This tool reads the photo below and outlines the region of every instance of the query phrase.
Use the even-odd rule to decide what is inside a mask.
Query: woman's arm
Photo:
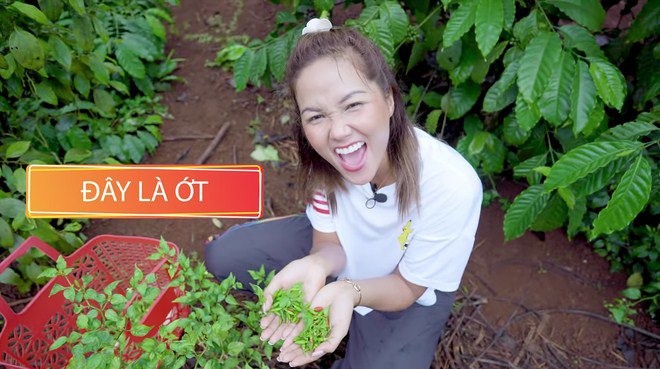
[[[397,268],[394,272],[386,276],[354,281],[359,287],[361,291],[359,294],[352,285],[343,281],[339,281],[349,286],[342,286],[348,288],[354,291],[354,295],[359,299],[361,294],[360,306],[364,306],[381,311],[400,311],[405,309],[412,305],[424,292],[427,288],[407,281],[399,272]],[[355,304],[359,304],[356,299]]]
[[[313,245],[309,256],[327,276],[337,276],[344,267],[346,262],[346,257],[337,235],[335,232],[329,233],[323,233],[313,229]]]

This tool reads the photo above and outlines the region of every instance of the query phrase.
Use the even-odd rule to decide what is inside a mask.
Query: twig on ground
[[[212,135],[183,135],[179,136],[174,136],[164,137],[162,141],[164,142],[168,141],[172,141],[193,140],[203,140],[212,139],[215,137]]]
[[[221,140],[227,131],[231,124],[229,121],[220,128],[210,144],[207,147],[202,155],[197,159],[196,164],[204,164],[218,145]]]

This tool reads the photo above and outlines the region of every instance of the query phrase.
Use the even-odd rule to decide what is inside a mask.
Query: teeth
[[[356,143],[351,145],[345,148],[339,148],[335,149],[336,154],[344,155],[349,154],[356,151],[361,148],[364,144],[364,142],[358,142]]]

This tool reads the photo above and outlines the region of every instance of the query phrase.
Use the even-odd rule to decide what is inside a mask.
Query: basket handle
[[[6,258],[0,262],[0,274],[2,274],[11,264],[14,261],[25,254],[30,248],[35,247],[45,254],[53,260],[56,261],[61,254],[58,251],[35,236],[32,236],[28,238]],[[0,313],[8,320],[16,316],[16,314],[6,301],[2,295],[0,295]]]

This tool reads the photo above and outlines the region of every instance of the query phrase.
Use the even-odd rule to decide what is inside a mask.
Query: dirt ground
[[[492,331],[490,349],[496,346],[509,351],[500,361],[486,359],[485,349],[473,362],[475,368],[519,367],[598,368],[660,367],[658,345],[644,351],[639,348],[631,332],[598,318],[608,316],[602,303],[612,300],[625,285],[625,275],[609,273],[606,261],[594,254],[585,242],[578,240],[569,241],[561,232],[546,233],[544,239],[529,233],[516,240],[504,244],[502,228],[503,214],[496,203],[483,210],[475,248],[460,289],[470,303],[479,307],[483,325]],[[264,37],[274,22],[276,7],[265,0],[224,1],[204,0],[184,1],[174,9],[175,20],[167,46],[181,62],[177,74],[186,82],[177,84],[162,97],[172,117],[162,126],[164,139],[154,155],[144,159],[145,164],[188,164],[196,161],[224,122],[232,122],[228,132],[207,162],[217,164],[245,164],[256,163],[250,157],[254,136],[249,133],[249,126],[272,136],[289,133],[289,126],[279,122],[285,109],[277,95],[265,89],[253,89],[236,94],[231,84],[231,74],[218,68],[205,68],[205,62],[213,59],[218,48],[218,42],[200,43],[199,39],[222,38],[230,34],[244,34],[254,37]],[[135,235],[166,238],[187,252],[201,252],[204,240],[241,220],[223,218],[221,230],[208,219],[159,219],[155,220],[94,220],[84,233],[89,237],[101,234]],[[303,211],[303,204],[296,196],[292,146],[289,140],[279,140],[275,144],[284,160],[280,165],[265,165],[265,218]],[[535,364],[503,359],[518,352],[539,350],[538,340],[562,348],[562,354],[552,359],[541,351]],[[512,183],[502,183],[498,189],[510,200],[522,188]],[[641,318],[639,324],[658,333],[658,328]],[[449,367],[443,360],[440,356],[434,367]],[[234,25],[231,17],[239,13]],[[560,363],[555,366],[548,365],[551,361]],[[196,140],[188,136],[202,136]]]

